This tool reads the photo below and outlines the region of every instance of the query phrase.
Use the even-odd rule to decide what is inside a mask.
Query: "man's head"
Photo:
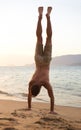
[[[31,92],[33,97],[37,96],[39,94],[41,87],[42,86],[34,85],[31,87]]]

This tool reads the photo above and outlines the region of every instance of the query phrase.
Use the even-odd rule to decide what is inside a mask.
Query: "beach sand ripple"
[[[77,108],[76,109],[74,108],[60,106],[56,106],[55,109],[57,112],[57,114],[49,114],[48,104],[40,103],[33,103],[33,106],[32,111],[29,111],[27,110],[25,102],[5,101],[2,101],[7,104],[5,109],[3,111],[1,108],[0,119],[0,130],[81,130],[81,118],[76,116],[77,115],[76,110],[80,112],[81,114],[81,109]],[[75,110],[76,115],[71,115],[70,116],[70,111],[73,114],[74,112]],[[11,108],[8,112],[8,107],[10,108],[11,106]],[[68,111],[69,113],[67,113]]]

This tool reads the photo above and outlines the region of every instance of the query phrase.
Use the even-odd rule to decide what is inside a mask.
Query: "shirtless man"
[[[46,44],[43,50],[42,37],[42,28],[41,24],[43,9],[43,7],[39,7],[38,9],[39,15],[38,20],[36,33],[37,39],[37,41],[35,53],[35,59],[36,69],[34,74],[30,82],[29,81],[29,86],[28,91],[29,89],[28,98],[28,109],[31,110],[31,103],[32,97],[34,97],[38,95],[42,86],[46,88],[44,89],[47,89],[49,97],[50,97],[50,113],[54,113],[54,97],[51,85],[49,81],[49,75],[50,63],[51,59],[52,47],[52,30],[51,26],[50,15],[52,8],[53,7],[48,7],[47,10],[46,19],[47,17],[47,25],[46,34],[47,32]]]

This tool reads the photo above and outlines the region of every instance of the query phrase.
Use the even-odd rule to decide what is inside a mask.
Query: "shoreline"
[[[1,95],[3,96],[0,95],[0,100],[4,100],[8,101],[6,100],[10,101],[14,101],[23,102],[27,102],[27,99],[26,93],[24,97],[26,97],[26,98],[15,97],[10,95],[10,96],[3,95],[5,96]],[[32,98],[32,102],[35,103],[35,102],[38,103],[36,102],[43,103],[48,103],[49,105],[50,100],[49,102],[49,98],[47,99],[43,99],[43,97],[35,97],[37,98]],[[55,104],[57,106],[71,107],[77,108],[81,108],[81,105],[77,105],[76,103],[76,105],[69,103],[68,104],[66,103],[59,104],[57,100]],[[77,101],[78,101],[78,100],[77,99]]]
[[[81,128],[81,108],[65,106],[61,106],[55,105],[55,112],[57,112],[57,114],[49,114],[49,112],[50,104],[48,103],[36,102],[32,102],[32,110],[30,111],[27,110],[27,102],[23,101],[4,100],[0,100],[0,130],[39,130],[37,129],[44,130],[42,129],[47,130],[53,129],[56,130],[80,130]]]

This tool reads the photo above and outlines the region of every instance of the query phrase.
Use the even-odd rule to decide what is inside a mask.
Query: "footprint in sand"
[[[22,112],[16,111],[16,110],[12,113],[11,113],[13,116],[22,118],[26,118],[26,115]]]
[[[40,119],[40,120],[34,123],[36,124],[40,124],[38,125],[43,126],[41,127],[46,129],[47,128],[56,129],[69,130],[75,130],[77,129],[73,128],[73,125],[72,127],[70,123],[69,123],[64,119],[60,117],[55,116],[51,117],[47,117],[49,116],[41,118]]]
[[[10,127],[6,128],[3,129],[5,130],[17,130],[17,129]]]
[[[2,128],[4,129],[2,130],[18,130],[12,127],[9,126],[11,126],[19,124],[16,119],[12,118],[8,118],[4,117],[5,118],[0,118],[1,123],[0,124],[0,128]],[[2,127],[7,127],[5,128]]]
[[[11,121],[15,121],[15,119],[13,118],[0,118],[0,120],[6,120]]]
[[[29,117],[27,113],[27,108],[25,108],[21,109],[13,110],[15,111],[10,114],[13,115],[15,117],[25,118],[26,120],[27,116]],[[30,114],[29,113],[29,115],[30,115]],[[32,118],[32,115],[31,116]]]

